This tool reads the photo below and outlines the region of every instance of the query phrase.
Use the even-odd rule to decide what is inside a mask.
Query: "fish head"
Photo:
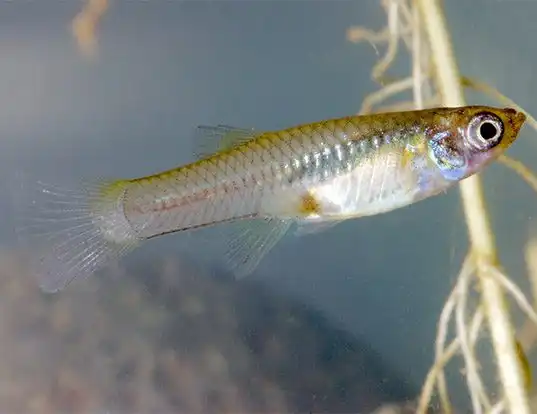
[[[468,106],[459,108],[442,108],[434,112],[429,125],[427,134],[428,152],[430,158],[440,170],[445,179],[449,181],[458,181],[477,173],[506,150],[516,139],[526,119],[525,114],[511,108],[499,108],[484,106]]]

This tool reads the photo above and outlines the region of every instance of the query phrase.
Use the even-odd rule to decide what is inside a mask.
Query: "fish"
[[[526,119],[524,114],[514,109],[483,106],[463,106],[349,116],[294,126],[275,131],[262,131],[225,125],[197,127],[200,149],[197,159],[187,164],[148,176],[126,179],[92,180],[68,189],[37,180],[21,181],[17,191],[24,196],[16,209],[20,214],[17,229],[20,241],[29,253],[29,264],[43,292],[56,292],[63,289],[76,278],[83,278],[119,259],[145,241],[167,234],[185,232],[217,225],[235,225],[237,230],[226,242],[226,261],[231,272],[239,279],[251,274],[270,250],[294,227],[297,235],[322,232],[346,220],[390,212],[444,192],[456,183],[482,170],[508,148],[516,139]]]

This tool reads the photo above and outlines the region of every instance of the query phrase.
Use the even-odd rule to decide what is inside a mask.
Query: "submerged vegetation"
[[[504,271],[499,262],[494,236],[491,229],[487,205],[482,192],[480,177],[474,176],[460,183],[461,194],[470,242],[470,247],[454,286],[439,317],[435,360],[423,387],[417,412],[423,414],[431,402],[436,388],[443,412],[453,413],[444,372],[445,366],[457,356],[462,356],[464,365],[463,375],[466,380],[474,413],[530,413],[529,394],[531,386],[531,373],[526,355],[531,344],[522,345],[523,340],[513,324],[506,298],[512,299],[529,319],[524,334],[535,331],[537,315],[530,301]],[[517,104],[486,84],[463,77],[459,73],[442,7],[439,0],[384,0],[380,2],[388,15],[388,25],[378,33],[361,27],[350,28],[347,38],[353,42],[367,41],[375,46],[387,44],[386,53],[372,70],[372,78],[384,86],[365,99],[361,112],[366,112],[438,106],[465,106],[463,88],[470,88],[484,93],[503,104],[521,109]],[[494,350],[501,390],[488,389],[479,367],[487,361],[479,361],[477,349],[480,341],[491,341]],[[390,79],[385,75],[400,51],[402,43],[411,57],[411,75],[401,79]],[[504,155],[500,161],[519,175],[535,190],[537,180],[531,171],[521,163]],[[386,104],[387,100],[405,91],[412,91],[413,100]],[[455,326],[454,339],[448,340],[451,321]],[[530,274],[532,284],[537,285],[534,270]],[[534,130],[536,126],[535,120],[527,114]]]

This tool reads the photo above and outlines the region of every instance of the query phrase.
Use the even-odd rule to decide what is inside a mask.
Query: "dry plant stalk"
[[[434,363],[424,383],[418,406],[417,413],[427,413],[436,389],[443,413],[453,412],[443,368],[457,355],[462,356],[473,413],[530,413],[527,394],[528,380],[520,352],[526,347],[516,341],[516,333],[510,319],[505,296],[509,297],[528,316],[528,324],[535,330],[537,315],[533,307],[522,292],[504,273],[500,266],[479,177],[475,176],[462,182],[460,188],[471,245],[454,287],[446,302],[439,319]],[[537,122],[524,110],[494,89],[478,81],[460,77],[452,49],[442,9],[438,0],[380,0],[388,19],[387,27],[377,33],[358,26],[348,30],[348,40],[355,42],[367,41],[375,47],[386,43],[386,53],[373,68],[372,77],[384,87],[365,98],[360,113],[388,110],[402,110],[435,106],[465,106],[462,88],[468,87],[486,94],[502,103],[515,107],[528,115],[529,124],[537,130]],[[487,390],[481,375],[476,347],[487,325],[497,361],[502,391]],[[387,78],[386,73],[399,51],[401,42],[412,57],[412,71],[409,77],[392,80]],[[519,161],[503,156],[500,161],[519,175],[537,192],[537,177]],[[413,96],[412,100],[385,105],[385,101],[410,90]],[[448,341],[449,325],[453,319],[455,327],[454,339]],[[491,400],[494,395],[499,395],[500,401]]]
[[[528,275],[531,283],[534,307],[537,303],[537,236],[533,234],[530,237],[526,245],[525,254]],[[537,330],[530,320],[528,320],[521,329],[519,333],[519,338],[522,346],[526,349],[531,349],[537,341]]]
[[[78,47],[83,55],[89,58],[94,58],[97,50],[97,34],[96,36],[97,25],[106,11],[109,5],[107,0],[86,0],[84,7],[73,19],[71,23],[71,30],[77,42]]]

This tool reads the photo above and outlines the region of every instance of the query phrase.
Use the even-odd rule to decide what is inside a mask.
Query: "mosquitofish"
[[[166,234],[232,222],[246,226],[235,239],[229,241],[228,263],[238,278],[251,273],[263,258],[295,223],[297,234],[320,232],[345,220],[388,212],[444,192],[452,185],[480,171],[513,143],[526,119],[524,114],[513,109],[482,106],[466,106],[345,117],[296,126],[277,131],[258,131],[227,126],[199,127],[200,138],[214,147],[189,164],[146,177],[91,183],[69,191],[43,183],[20,189],[22,193],[30,196],[29,202],[18,207],[27,207],[19,233],[30,250],[33,266],[42,290],[49,292],[59,291],[75,278],[87,276],[138,246],[142,241]]]

